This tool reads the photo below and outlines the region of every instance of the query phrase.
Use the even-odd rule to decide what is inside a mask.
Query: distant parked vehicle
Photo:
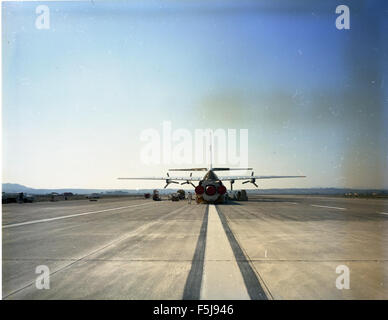
[[[179,199],[180,200],[184,200],[185,198],[185,191],[182,189],[178,190],[177,192]]]
[[[26,194],[22,193],[7,193],[3,192],[2,195],[2,204],[11,203],[31,203],[35,201],[35,198],[31,195]]]
[[[172,193],[170,196],[171,201],[179,201],[180,199],[179,194],[177,193]]]
[[[65,200],[67,200],[73,196],[74,194],[71,192],[64,192],[63,195]]]
[[[248,200],[248,196],[246,190],[230,190],[227,195],[228,197],[228,199],[240,201],[246,201]]]
[[[149,199],[151,196],[151,194],[149,193],[145,193],[144,196],[145,199]]]
[[[98,201],[96,200],[100,199],[101,196],[99,194],[95,193],[92,194],[86,197],[90,200],[88,201]]]
[[[18,194],[16,193],[7,193],[3,192],[2,195],[2,204],[13,203],[17,203],[18,198]]]
[[[58,201],[58,196],[59,194],[55,192],[52,192],[50,195],[50,200],[51,202]]]
[[[27,195],[29,194],[25,195],[24,194],[23,201],[25,203],[32,203],[36,200],[35,199],[33,195]]]
[[[156,188],[153,192],[153,200],[156,201],[161,201],[160,194],[159,196],[159,192]]]

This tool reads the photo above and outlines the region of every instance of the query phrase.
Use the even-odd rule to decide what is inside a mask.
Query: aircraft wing
[[[117,179],[122,180],[172,180],[191,181],[199,181],[203,179],[200,177],[191,177],[189,176],[185,177],[179,176],[181,177],[166,176],[168,177],[120,177]]]
[[[236,180],[241,180],[258,179],[265,179],[284,178],[303,178],[307,176],[297,175],[299,176],[259,176],[247,175],[245,176],[228,176],[220,177],[219,175],[219,179],[223,181]]]

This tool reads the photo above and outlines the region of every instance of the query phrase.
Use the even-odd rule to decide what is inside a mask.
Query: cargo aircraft
[[[251,183],[256,187],[258,187],[256,180],[263,179],[286,178],[303,178],[303,175],[282,176],[272,175],[254,175],[253,170],[251,175],[221,176],[220,177],[215,173],[221,171],[248,170],[252,170],[252,168],[237,168],[213,167],[211,161],[209,168],[185,168],[169,169],[169,171],[182,171],[191,172],[189,176],[183,177],[179,176],[170,176],[168,172],[166,177],[122,177],[117,179],[124,180],[165,180],[166,184],[164,188],[171,184],[179,184],[179,181],[183,181],[180,185],[189,184],[195,188],[196,199],[197,203],[224,203],[227,199],[227,189],[223,182],[228,181],[230,182],[230,190],[233,190],[233,183],[237,180],[245,180],[242,184]],[[192,173],[198,171],[207,171],[203,177],[193,177]],[[197,187],[193,182],[198,181]],[[211,159],[212,157],[211,146],[210,148]]]

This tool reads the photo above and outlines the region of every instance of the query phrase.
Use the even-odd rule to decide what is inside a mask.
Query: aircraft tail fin
[[[209,147],[210,155],[209,153],[210,159],[210,164],[209,166],[210,170],[213,170],[213,165],[212,167],[213,159],[213,131],[210,131],[210,136]]]

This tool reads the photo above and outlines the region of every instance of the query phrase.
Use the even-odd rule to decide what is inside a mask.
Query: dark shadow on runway
[[[240,205],[242,204],[237,201],[231,200],[226,201],[228,202],[217,204],[218,205]]]

